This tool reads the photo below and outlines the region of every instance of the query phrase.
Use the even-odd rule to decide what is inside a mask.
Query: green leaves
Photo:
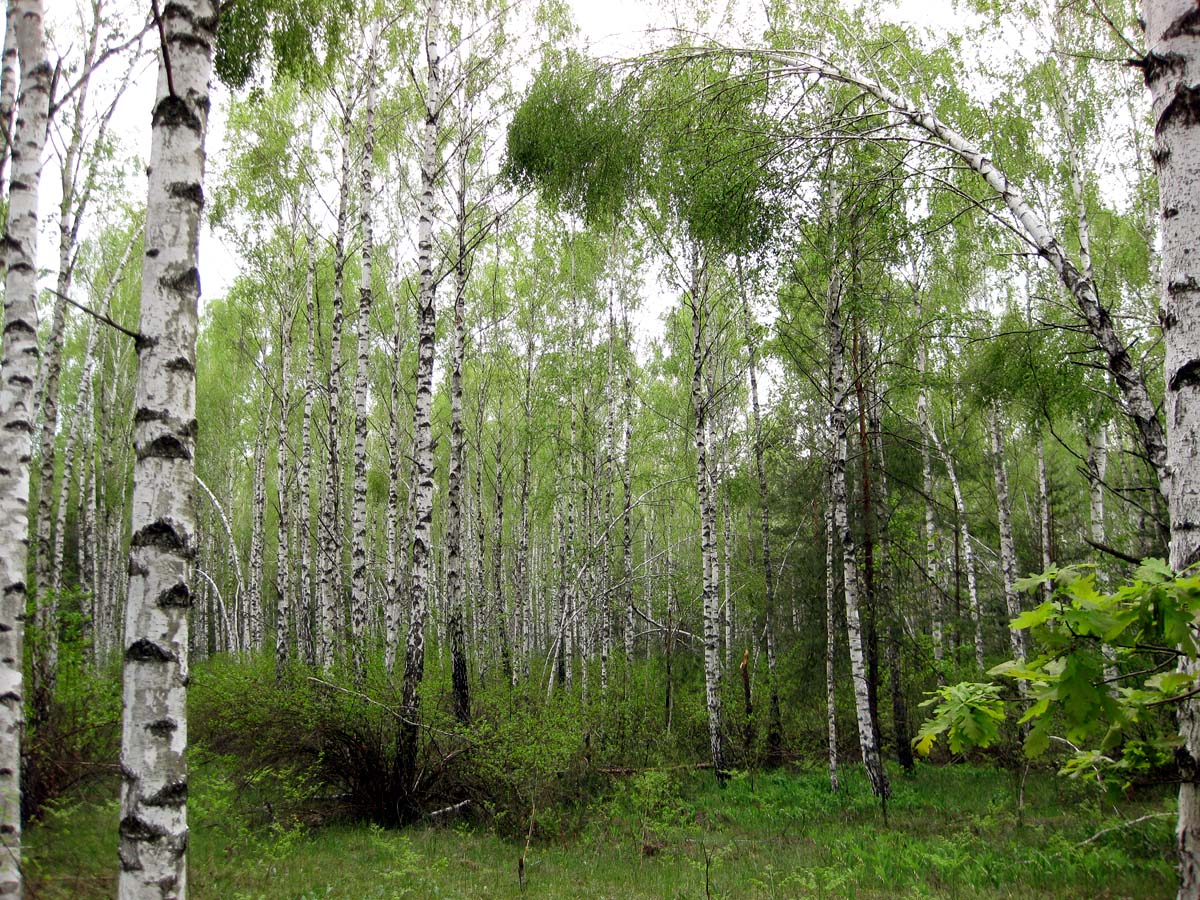
[[[1147,559],[1136,569],[1133,579],[1110,593],[1102,592],[1088,566],[1057,568],[1019,581],[1021,589],[1034,592],[1047,583],[1054,589],[1050,599],[1012,620],[1011,628],[1028,631],[1038,652],[1028,660],[1011,660],[991,668],[989,675],[1011,681],[1027,704],[1017,723],[1029,726],[1024,738],[1025,755],[1035,757],[1044,753],[1056,735],[1075,748],[1075,756],[1062,770],[1073,775],[1107,769],[1123,774],[1146,770],[1167,760],[1176,734],[1166,710],[1197,689],[1197,675],[1191,671],[1175,671],[1180,654],[1193,658],[1196,652],[1193,624],[1200,612],[1200,577],[1190,574],[1176,576],[1162,559]],[[947,734],[952,749],[989,746],[1004,718],[999,684],[966,683],[942,688],[923,706],[934,706],[934,716],[921,729],[916,749],[926,754],[940,735]]]
[[[346,25],[356,7],[347,0],[243,0],[225,4],[221,10],[215,63],[216,73],[222,82],[234,88],[244,87],[253,77],[264,56],[269,53],[275,73],[303,79],[315,75],[342,52]]]
[[[610,223],[632,198],[639,174],[641,156],[640,129],[635,128],[630,108],[614,86],[610,72],[579,53],[549,54],[508,128],[505,176],[516,185],[538,188],[552,202],[582,214],[591,223]]]
[[[969,748],[986,748],[997,738],[1001,724],[1006,718],[999,684],[964,682],[959,684],[941,687],[920,705],[926,707],[936,704],[934,717],[923,724],[914,743],[915,750],[923,756],[928,755],[939,736],[945,734],[952,753],[960,753]]]

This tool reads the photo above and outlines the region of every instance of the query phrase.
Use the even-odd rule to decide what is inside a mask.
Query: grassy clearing
[[[524,839],[501,837],[502,828],[463,824],[392,831],[345,823],[314,828],[249,825],[241,791],[229,772],[210,762],[193,769],[190,891],[195,900],[392,900],[396,898],[706,898],[920,898],[1167,898],[1173,896],[1172,821],[1168,814],[1110,832],[1084,847],[1075,846],[1104,828],[1150,813],[1170,813],[1173,801],[1164,796],[1119,802],[1101,799],[1087,786],[1045,773],[1030,774],[1023,817],[1015,815],[1015,779],[1007,772],[971,766],[922,767],[913,778],[897,777],[886,827],[859,772],[845,773],[842,793],[832,795],[823,772],[740,774],[722,791],[708,775],[649,772],[615,780],[611,791],[588,807],[582,832],[565,825],[579,817],[541,811],[527,859],[524,893],[517,879]],[[115,891],[116,801],[78,800],[60,805],[26,832],[30,900],[110,898]]]

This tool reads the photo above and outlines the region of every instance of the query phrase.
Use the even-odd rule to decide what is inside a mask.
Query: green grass
[[[213,764],[195,766],[191,810],[190,896],[196,900],[293,900],[449,897],[454,898],[897,898],[1167,898],[1173,896],[1172,819],[1168,814],[1108,833],[1084,847],[1075,846],[1103,829],[1148,813],[1170,813],[1174,802],[1165,795],[1117,803],[1099,797],[1090,786],[1038,772],[1029,775],[1023,817],[1015,814],[1015,779],[1008,772],[973,766],[922,766],[912,778],[896,777],[886,827],[859,771],[843,773],[843,791],[832,795],[822,771],[739,775],[721,791],[709,775],[654,772],[614,780],[612,790],[591,805],[583,832],[567,830],[553,811],[540,813],[526,865],[526,889],[518,884],[517,865],[525,840],[507,839],[484,825],[387,831],[360,825],[328,825],[316,828],[251,827],[238,807],[245,795]],[[29,900],[108,898],[115,894],[117,802],[91,799],[61,804],[25,833]]]

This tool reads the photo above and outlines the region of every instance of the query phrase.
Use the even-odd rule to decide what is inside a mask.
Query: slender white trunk
[[[39,359],[37,297],[38,199],[42,152],[45,144],[51,76],[43,29],[43,8],[40,0],[17,0],[8,18],[9,27],[15,29],[21,69],[17,119],[12,142],[12,179],[3,252],[5,283],[3,359],[0,365],[0,897],[22,896],[21,854],[20,779],[24,692],[22,659],[29,541],[28,507],[35,403],[34,387]]]
[[[369,614],[369,599],[367,557],[367,467],[369,346],[370,313],[373,302],[372,265],[374,238],[372,215],[373,180],[374,126],[376,98],[375,73],[375,40],[373,36],[367,67],[367,87],[360,187],[361,270],[357,327],[357,348],[354,387],[354,469],[352,511],[351,580],[351,618],[353,666],[357,676],[361,678],[365,670],[363,654]]]
[[[943,605],[939,590],[939,575],[936,522],[933,499],[934,486],[929,435],[930,429],[928,401],[925,389],[927,382],[927,351],[925,342],[921,340],[917,351],[918,377],[920,385],[917,402],[917,418],[921,436],[922,488],[924,503],[925,560],[925,588],[931,610],[933,651],[938,670],[939,682],[945,677],[941,667],[944,654]],[[919,321],[923,319],[922,302],[917,300],[917,317]]]
[[[1037,446],[1040,540],[1042,571],[1048,571],[1052,563],[1052,549],[1051,512],[1046,460],[1044,437],[1039,433],[1037,440]],[[1048,600],[1052,589],[1049,584],[1043,584],[1043,595]]]
[[[51,325],[42,362],[41,395],[40,475],[36,527],[37,541],[36,560],[38,625],[44,636],[44,657],[33,666],[35,679],[43,681],[42,690],[51,693],[56,678],[59,630],[57,571],[54,563],[53,528],[55,524],[53,483],[56,466],[56,439],[58,427],[58,398],[66,317],[66,298],[71,291],[78,244],[79,225],[90,195],[90,184],[78,185],[78,170],[83,148],[85,110],[91,73],[98,48],[102,2],[93,5],[91,24],[81,64],[81,78],[71,105],[71,130],[62,159],[60,187],[58,267]],[[66,455],[62,486],[69,489],[70,451]],[[98,142],[104,139],[107,123],[105,118],[99,131]],[[60,491],[64,508],[67,491]]]
[[[832,499],[826,504],[825,523],[826,542],[825,555],[825,620],[826,630],[825,663],[828,753],[828,766],[831,789],[835,791],[839,790],[835,668],[836,630],[835,584],[836,580],[834,530],[834,513]]]
[[[199,291],[198,242],[203,201],[204,141],[209,109],[208,85],[217,25],[217,9],[207,0],[178,0],[165,7],[162,22],[164,37],[153,123],[143,269],[134,443],[135,452],[123,683],[119,897],[123,900],[165,900],[186,897],[187,798],[186,711],[189,588],[196,549],[194,488],[195,414],[195,353]]]
[[[455,262],[455,287],[450,376],[450,443],[448,476],[446,532],[447,562],[446,574],[449,610],[453,704],[455,716],[461,722],[468,722],[470,714],[470,693],[464,629],[463,517],[462,504],[464,477],[463,381],[462,371],[466,337],[465,314],[465,298],[467,283],[466,235],[466,141],[459,149],[458,168],[459,181],[456,197],[456,233],[458,244],[458,255]]]
[[[1200,232],[1200,11],[1193,0],[1142,0],[1148,48],[1143,71],[1151,96],[1161,215],[1161,297],[1164,308],[1166,418],[1170,425],[1167,450],[1168,483],[1166,493],[1170,508],[1171,533],[1170,564],[1178,572],[1200,560],[1200,302],[1200,254],[1197,250],[1197,236]],[[1179,709],[1179,725],[1187,762],[1180,788],[1178,838],[1181,872],[1179,899],[1200,897],[1200,783],[1196,775],[1200,749],[1200,705],[1193,699]],[[1190,658],[1182,667],[1189,672],[1200,672],[1200,663]]]
[[[266,435],[272,404],[263,400],[255,440],[253,456],[251,544],[249,562],[249,583],[246,598],[246,630],[248,637],[248,650],[259,651],[263,644],[263,613],[265,550],[266,464]]]
[[[990,419],[992,443],[992,457],[997,494],[1003,590],[1009,619],[1014,619],[1021,614],[1020,598],[1015,586],[1017,566],[1007,475],[1004,457],[1004,444],[999,406],[994,406]],[[1011,648],[1014,658],[1023,660],[1026,655],[1025,649],[1024,632],[1009,629]]]
[[[289,304],[289,308],[279,308],[280,407],[277,428],[276,453],[276,478],[279,513],[278,520],[275,584],[276,590],[275,657],[277,678],[282,678],[289,657],[291,616],[289,583],[290,563],[289,545],[291,512],[288,485],[287,449],[289,441],[289,421],[291,406],[291,331],[294,318],[295,307]]]
[[[318,544],[321,548],[318,657],[323,669],[332,668],[337,647],[338,626],[342,619],[343,580],[342,571],[341,455],[340,450],[341,412],[340,408],[342,352],[341,346],[345,304],[346,239],[351,172],[350,165],[350,136],[353,106],[347,97],[343,104],[341,143],[341,170],[334,250],[334,274],[330,336],[330,368],[327,385],[327,434],[328,458],[318,518],[319,525]]]
[[[313,510],[317,500],[317,482],[312,476],[312,430],[314,397],[316,389],[315,376],[316,341],[315,334],[315,273],[316,261],[311,240],[306,251],[305,309],[307,332],[305,372],[302,386],[303,398],[300,437],[301,442],[298,475],[298,497],[300,502],[298,518],[298,532],[300,540],[300,590],[295,614],[297,623],[297,643],[306,663],[311,666],[317,663],[316,643],[313,632],[313,615],[316,593],[316,580],[314,576],[314,553]]]
[[[433,507],[434,469],[431,414],[432,408],[436,328],[433,232],[435,209],[435,185],[440,168],[438,139],[442,100],[439,40],[441,1],[430,0],[425,35],[427,74],[421,168],[421,194],[419,202],[418,247],[419,292],[418,299],[418,356],[415,381],[414,428],[414,477],[415,481],[410,594],[411,603],[402,694],[402,702],[410,721],[415,723],[419,714],[419,687],[423,678],[425,650],[424,629],[429,597],[429,564]],[[401,776],[412,784],[416,777],[417,729],[415,724],[406,724],[403,729],[399,764]]]
[[[690,297],[692,337],[692,363],[691,394],[700,518],[700,538],[703,574],[702,579],[702,597],[706,701],[711,757],[718,780],[723,782],[727,775],[727,766],[720,691],[719,612],[713,575],[716,552],[716,517],[709,472],[708,423],[709,398],[705,396],[705,359],[707,355],[705,320],[707,313],[703,270],[698,251],[694,250]]]
[[[845,342],[840,310],[842,287],[840,275],[835,268],[830,282],[827,313],[830,353],[831,419],[834,441],[834,452],[832,460],[831,495],[834,511],[834,528],[839,537],[842,553],[846,620],[860,745],[865,768],[874,794],[884,800],[890,795],[890,786],[876,741],[870,701],[870,689],[859,606],[859,579],[856,541],[849,522],[846,472],[848,452],[847,395],[845,368]]]
[[[967,577],[969,605],[974,627],[974,649],[976,666],[982,673],[985,669],[984,642],[973,545],[963,496],[953,459],[939,439],[932,423],[928,421],[929,435],[944,463],[950,481],[955,502],[956,511],[962,535],[963,557]]]
[[[6,0],[6,23],[2,55],[0,59],[0,133],[0,139],[3,143],[0,147],[0,196],[7,196],[7,187],[3,181],[12,155],[11,149],[14,132],[14,117],[20,73],[19,68],[16,21],[19,8],[19,0]]]

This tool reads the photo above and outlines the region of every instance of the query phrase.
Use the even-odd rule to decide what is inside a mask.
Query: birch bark
[[[466,141],[462,142],[458,155],[459,182],[456,195],[456,230],[458,253],[455,263],[455,287],[450,376],[450,441],[447,500],[446,537],[447,555],[447,583],[451,653],[453,708],[457,720],[466,724],[470,715],[469,684],[464,629],[463,518],[462,503],[464,476],[463,380],[462,370],[466,336],[465,317],[465,297],[467,284],[466,235]]]
[[[994,475],[996,483],[1001,554],[1001,565],[1003,589],[1009,620],[1015,619],[1021,612],[1020,599],[1016,589],[1017,565],[1007,474],[1004,458],[1004,444],[1001,426],[1001,414],[998,406],[994,406],[990,418]],[[1011,648],[1014,658],[1024,660],[1026,656],[1024,632],[1009,629]]]
[[[189,588],[197,546],[193,479],[195,442],[195,350],[199,291],[198,242],[203,201],[204,141],[209,109],[208,85],[217,24],[217,8],[208,0],[176,0],[165,7],[161,22],[164,35],[153,123],[143,270],[134,441],[135,452],[123,691],[119,897],[123,900],[166,900],[185,897],[187,832],[186,707]]]
[[[46,54],[42,0],[19,0],[10,6],[8,25],[14,31],[20,59],[20,93],[11,149],[12,171],[6,231],[2,247],[5,281],[3,358],[0,364],[0,898],[22,896],[20,795],[21,735],[23,724],[23,641],[29,537],[28,506],[34,420],[34,388],[39,358],[37,339],[37,281],[38,203],[42,151],[45,143],[52,71]]]
[[[1142,0],[1148,49],[1142,70],[1151,95],[1154,130],[1154,158],[1159,179],[1161,252],[1160,289],[1164,315],[1168,484],[1166,492],[1170,510],[1171,534],[1170,563],[1177,572],[1200,560],[1200,302],[1200,253],[1196,241],[1200,230],[1200,9],[1193,0]],[[1178,711],[1187,765],[1180,788],[1178,834],[1181,874],[1179,898],[1200,897],[1200,783],[1196,775],[1200,758],[1200,706],[1192,699]],[[1186,660],[1185,671],[1200,672],[1197,660]]]
[[[367,66],[366,104],[360,182],[361,267],[357,324],[357,346],[354,388],[354,472],[352,506],[351,585],[351,627],[353,668],[359,680],[365,674],[364,651],[369,610],[367,559],[367,468],[369,344],[370,338],[370,313],[373,302],[372,265],[374,238],[372,214],[374,137],[376,96],[375,69],[376,38],[372,37]]]
[[[706,701],[711,757],[718,781],[723,783],[728,776],[720,694],[719,611],[713,574],[716,551],[716,515],[710,480],[707,439],[708,400],[705,396],[705,318],[707,313],[703,271],[698,251],[694,251],[690,292],[692,340],[692,367],[691,394],[700,518],[700,537],[703,573],[702,580],[702,596]]]
[[[845,363],[846,350],[841,313],[842,286],[840,273],[835,268],[831,276],[827,310],[830,353],[831,419],[834,441],[831,482],[831,496],[834,513],[834,527],[842,549],[847,627],[858,729],[862,756],[873,793],[885,801],[890,794],[890,786],[876,740],[870,700],[870,689],[859,604],[859,579],[856,542],[848,518],[847,475],[848,440],[847,407],[848,402]]]
[[[419,204],[418,246],[419,293],[418,300],[418,357],[415,382],[414,431],[415,483],[411,573],[411,604],[402,693],[402,701],[408,720],[402,730],[399,765],[401,776],[412,786],[417,773],[416,763],[418,731],[415,723],[419,714],[419,687],[423,677],[425,651],[424,630],[429,594],[429,569],[434,481],[434,467],[431,417],[436,334],[435,289],[433,266],[433,223],[435,211],[435,184],[440,169],[438,139],[442,102],[441,65],[439,41],[441,0],[429,0],[425,39],[427,78],[421,169],[421,194]]]
[[[929,422],[929,436],[946,466],[947,474],[950,481],[957,514],[962,534],[963,554],[966,571],[969,603],[974,629],[974,650],[976,666],[981,672],[985,671],[984,647],[981,614],[977,583],[977,578],[972,541],[963,495],[953,459],[939,439],[933,424]]]

